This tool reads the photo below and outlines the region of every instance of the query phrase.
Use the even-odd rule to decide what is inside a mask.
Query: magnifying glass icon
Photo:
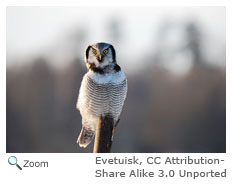
[[[17,163],[17,158],[14,156],[10,156],[8,159],[8,163],[11,165],[16,165],[21,171],[22,169]]]

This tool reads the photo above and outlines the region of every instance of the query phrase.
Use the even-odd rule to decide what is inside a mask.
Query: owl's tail
[[[96,133],[92,130],[83,126],[82,125],[82,129],[79,136],[77,140],[77,144],[79,141],[79,146],[81,147],[85,147],[83,148],[87,147],[92,140],[95,134]]]

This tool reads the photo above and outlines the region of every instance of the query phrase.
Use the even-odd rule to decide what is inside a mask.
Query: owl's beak
[[[103,57],[100,53],[97,57],[97,59],[100,63],[103,62]]]

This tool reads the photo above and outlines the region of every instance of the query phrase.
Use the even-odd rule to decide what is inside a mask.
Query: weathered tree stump
[[[114,127],[114,122],[113,118],[109,116],[104,116],[106,117],[101,117],[99,118],[96,130],[94,145],[93,153],[110,153],[111,149],[113,136],[114,130],[116,126],[116,124]]]

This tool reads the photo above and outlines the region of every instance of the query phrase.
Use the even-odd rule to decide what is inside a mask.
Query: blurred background
[[[51,152],[92,152],[93,143],[85,149],[79,147],[76,141],[81,129],[81,118],[79,112],[75,107],[81,80],[86,71],[84,60],[84,52],[88,44],[103,41],[113,44],[116,50],[118,63],[126,73],[129,87],[126,101],[121,116],[121,120],[116,130],[111,152],[182,152],[219,153],[226,152],[226,67],[225,48],[226,44],[225,19],[225,7],[220,7],[7,7],[7,32],[6,45],[7,49],[6,90],[6,152],[10,153]]]

